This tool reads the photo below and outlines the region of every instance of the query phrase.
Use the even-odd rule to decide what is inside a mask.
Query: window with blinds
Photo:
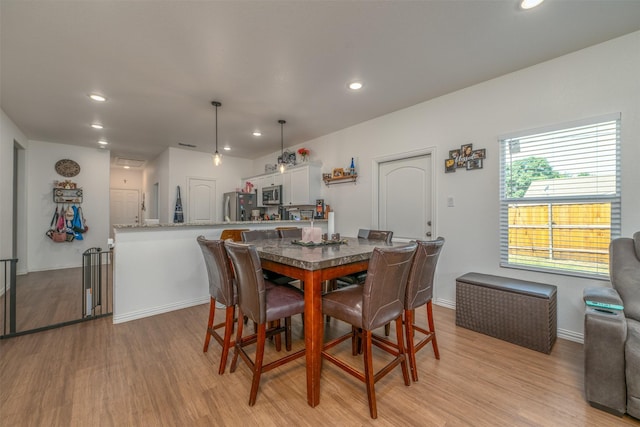
[[[501,161],[500,178],[500,266],[583,276],[607,278],[609,265],[608,246],[612,238],[620,237],[620,115],[616,114],[557,127],[514,134],[500,138]]]

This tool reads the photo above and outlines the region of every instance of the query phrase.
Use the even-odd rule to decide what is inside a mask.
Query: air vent
[[[115,165],[120,166],[127,166],[137,168],[145,166],[146,160],[129,159],[117,157],[115,163]]]
[[[195,148],[198,146],[191,144],[190,144],[179,142],[178,145],[191,148]]]

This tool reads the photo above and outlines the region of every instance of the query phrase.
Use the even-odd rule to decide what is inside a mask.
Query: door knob
[[[428,226],[431,226],[432,225],[432,221],[430,219],[427,223]]]
[[[426,236],[429,237],[433,236],[432,235],[432,233],[430,232],[426,232]]]

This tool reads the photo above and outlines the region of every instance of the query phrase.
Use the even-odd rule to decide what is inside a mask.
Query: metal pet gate
[[[98,317],[112,313],[112,305],[110,304],[109,293],[111,288],[107,285],[112,282],[112,250],[102,251],[101,248],[90,248],[83,253],[83,280],[82,291],[83,293],[82,318]]]
[[[113,252],[109,250],[105,251],[97,247],[86,250],[82,255],[82,287],[80,295],[82,309],[78,319],[71,320],[26,330],[17,330],[17,318],[18,296],[17,265],[18,259],[4,259],[0,260],[0,305],[1,316],[3,324],[0,333],[0,339],[13,337],[55,328],[110,315],[112,314]]]

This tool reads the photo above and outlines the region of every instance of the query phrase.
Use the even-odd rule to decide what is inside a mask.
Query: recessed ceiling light
[[[99,139],[98,144],[102,145],[106,145],[109,143],[105,140],[100,140]]]
[[[130,169],[130,166],[125,166],[122,168],[126,169]]]
[[[520,7],[525,10],[534,8],[535,7],[541,4],[544,0],[522,0],[520,4]]]
[[[252,134],[252,135],[258,137],[256,136],[260,136],[262,135],[260,131],[254,131]]]
[[[98,94],[97,94],[94,93],[89,95],[90,99],[91,99],[98,102],[104,102],[106,101],[106,97],[103,96]]]
[[[97,129],[103,129],[103,125],[99,123],[92,123],[91,126],[92,128]]]
[[[360,82],[356,82],[358,81],[354,82],[353,82],[348,85],[349,89],[354,90],[360,90],[363,86],[364,85]]]
[[[226,146],[222,148],[226,151],[230,151],[232,149],[228,146]]]

